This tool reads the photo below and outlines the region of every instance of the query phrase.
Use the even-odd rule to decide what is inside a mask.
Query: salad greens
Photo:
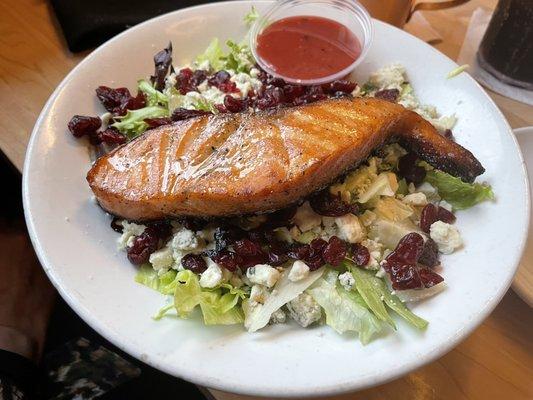
[[[339,217],[327,217],[316,214],[308,202],[301,205],[295,213],[302,219],[293,218],[291,224],[274,230],[277,240],[285,245],[298,247],[316,240],[328,241],[334,236],[345,244],[344,260],[334,267],[326,263],[312,272],[306,263],[300,261],[300,275],[295,278],[293,256],[280,267],[263,264],[261,269],[279,276],[271,285],[266,276],[260,277],[238,269],[225,269],[213,261],[208,269],[215,275],[193,272],[183,267],[181,259],[188,254],[203,258],[218,245],[213,227],[193,231],[172,221],[173,236],[163,245],[171,260],[163,267],[153,260],[141,266],[135,278],[137,282],[168,296],[170,301],[154,318],[158,319],[174,312],[181,318],[188,318],[199,309],[206,325],[222,325],[243,324],[248,331],[254,332],[270,324],[285,320],[285,311],[303,327],[321,321],[340,333],[356,334],[364,345],[386,329],[396,329],[394,313],[419,330],[425,330],[429,322],[411,312],[401,299],[422,298],[442,290],[445,282],[419,289],[392,291],[382,262],[403,237],[411,233],[421,234],[426,241],[439,240],[419,229],[422,210],[429,204],[440,206],[443,199],[455,209],[465,209],[495,197],[488,184],[466,183],[423,162],[418,163],[426,169],[425,183],[417,187],[397,175],[399,159],[408,153],[396,143],[387,146],[329,188],[330,193],[341,198],[344,202],[357,205],[359,211]],[[237,91],[262,89],[246,37],[240,44],[229,40],[224,45],[215,37],[205,50],[180,71],[203,74],[203,84],[176,87],[176,82],[180,77],[173,71],[165,78],[165,87],[159,90],[147,79],[138,80],[138,91],[144,95],[146,106],[117,117],[112,125],[130,139],[140,136],[148,127],[145,119],[170,117],[177,108],[215,112],[227,94],[208,81],[209,74],[226,71],[226,84],[240,85]],[[402,66],[393,64],[377,71],[363,87],[353,92],[354,96],[372,96],[382,90],[397,90],[399,103],[421,114],[440,130],[451,129],[456,117],[441,117],[433,107],[420,104]],[[123,225],[123,244],[141,234],[146,227],[130,222]],[[353,246],[364,247],[368,252],[366,265],[356,265]],[[253,6],[244,20],[248,27],[260,16]],[[441,240],[460,234],[453,225],[448,224]],[[242,217],[240,228],[252,227],[254,218]],[[207,285],[204,281],[213,276],[219,276]],[[226,251],[236,253],[231,242]],[[461,246],[460,238],[452,250]],[[294,317],[297,309],[304,314]],[[267,252],[265,245],[260,252]]]
[[[440,197],[452,205],[454,209],[459,210],[470,208],[481,202],[494,199],[494,194],[491,187],[485,184],[473,183],[466,183],[458,178],[438,170],[427,171],[425,180],[437,189]]]

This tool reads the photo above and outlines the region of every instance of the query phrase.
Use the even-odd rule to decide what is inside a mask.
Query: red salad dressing
[[[304,80],[321,78],[337,73],[352,64],[361,55],[361,44],[353,32],[344,25],[330,19],[316,16],[297,16],[281,19],[271,24],[257,37],[257,54],[273,71],[285,77]]]

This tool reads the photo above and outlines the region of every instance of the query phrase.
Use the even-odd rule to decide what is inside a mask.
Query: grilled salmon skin
[[[133,220],[149,220],[175,216],[219,217],[262,212],[281,209],[326,186],[347,171],[366,159],[372,151],[386,143],[396,141],[435,167],[469,182],[485,171],[478,160],[466,149],[440,135],[431,124],[417,114],[397,104],[373,98],[345,98],[327,100],[303,106],[261,112],[202,116],[153,129],[131,142],[98,159],[87,175],[88,182],[102,208],[114,215]]]

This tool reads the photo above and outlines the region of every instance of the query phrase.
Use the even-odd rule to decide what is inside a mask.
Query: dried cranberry
[[[290,103],[294,101],[297,98],[301,96],[305,93],[305,87],[300,85],[287,85],[283,87],[283,91],[285,100],[286,101]]]
[[[312,196],[309,200],[310,205],[313,210],[318,214],[324,216],[337,217],[345,215],[349,213],[357,213],[358,211],[357,207],[358,206],[346,203],[341,199],[340,195],[333,195],[326,189]]]
[[[438,247],[434,240],[429,238],[425,241],[422,252],[418,260],[419,263],[425,266],[432,268],[440,264],[439,260],[438,251]]]
[[[302,260],[308,258],[311,251],[310,245],[306,244],[298,244],[296,243],[291,246],[287,252],[287,254],[290,258],[298,260]]]
[[[422,236],[417,233],[413,232],[404,236],[400,241],[393,252],[386,258],[387,264],[391,263],[416,264],[419,258],[422,253],[424,244],[424,240]]]
[[[238,99],[230,95],[226,95],[224,98],[224,105],[226,109],[230,112],[235,113],[243,111],[248,108],[247,107],[247,103],[246,101],[242,99]]]
[[[110,127],[103,131],[98,133],[100,140],[104,143],[111,145],[117,144],[118,145],[126,143],[127,139],[125,135],[119,132],[116,128]]]
[[[237,268],[243,263],[242,257],[235,253],[227,250],[222,250],[218,252],[211,256],[211,259],[220,266],[228,270],[233,272],[237,270]]]
[[[398,166],[398,171],[401,177],[405,178],[406,181],[414,183],[416,185],[420,184],[424,179],[426,175],[426,171],[423,167],[416,165],[418,158],[414,153],[410,153],[403,156],[399,159]]]
[[[264,263],[268,261],[268,255],[262,251],[261,246],[257,243],[253,242],[248,239],[241,239],[234,242],[233,246],[235,253],[241,257],[242,261],[239,265],[240,268],[245,269],[253,266],[259,264]]]
[[[148,225],[147,230],[149,231],[159,239],[165,241],[171,236],[172,232],[172,226],[168,220],[163,220],[159,221],[154,221],[147,224]]]
[[[399,290],[422,288],[422,284],[417,267],[417,262],[423,252],[424,240],[421,235],[413,232],[403,237],[398,244],[393,252],[388,256],[383,264],[384,269],[389,273],[393,288]]]
[[[287,245],[282,242],[274,242],[270,244],[268,254],[268,263],[274,266],[278,266],[283,264],[289,260],[289,257],[287,253]]]
[[[191,110],[183,108],[176,108],[173,112],[171,116],[172,121],[179,121],[188,119],[204,115],[212,114],[210,112],[199,110]]]
[[[336,236],[332,236],[323,250],[322,255],[325,262],[333,266],[337,266],[345,259],[347,251],[347,247],[345,242],[340,239]]]
[[[391,269],[390,274],[393,289],[399,290],[416,289],[422,288],[423,286],[417,267],[415,265],[407,264],[395,266]]]
[[[238,93],[239,91],[235,83],[230,80],[231,76],[227,71],[222,70],[215,73],[212,77],[208,79],[208,85],[217,87],[220,90],[225,93]]]
[[[214,236],[215,242],[215,246],[217,250],[221,250],[233,244],[237,240],[241,239],[245,236],[245,232],[239,228],[226,226],[220,226],[215,229]]]
[[[123,232],[123,228],[122,224],[117,223],[122,220],[121,219],[117,217],[113,217],[113,218],[110,224],[111,228],[115,231],[121,233]]]
[[[163,90],[165,86],[165,78],[168,72],[172,62],[172,43],[168,43],[170,44],[164,49],[160,51],[154,56],[155,72],[153,77],[154,86],[156,90]]]
[[[144,119],[144,122],[148,125],[148,129],[151,129],[170,124],[173,122],[171,118],[165,117],[161,117],[159,118],[150,118]]]
[[[92,117],[88,116],[74,115],[71,119],[68,124],[68,129],[74,136],[78,138],[86,135],[90,135],[95,133],[100,127],[102,122],[99,117]]]
[[[198,231],[202,230],[205,226],[207,221],[196,218],[190,217],[186,217],[179,220],[179,221],[186,229],[197,232]]]
[[[108,112],[118,115],[125,115],[127,110],[133,110],[143,108],[146,103],[143,93],[138,93],[136,97],[133,97],[127,88],[117,88],[115,89],[104,86],[99,86],[96,90],[97,97],[102,103]]]
[[[324,251],[328,243],[324,240],[320,238],[315,238],[317,239],[313,239],[309,245],[309,254],[302,259],[309,267],[312,271],[322,267],[325,263],[323,256]]]
[[[127,256],[131,263],[138,265],[148,262],[151,254],[156,251],[159,243],[159,238],[153,231],[148,228],[146,228],[144,232],[140,235],[135,238],[132,246],[127,249]]]
[[[422,210],[420,220],[420,227],[424,232],[428,233],[430,232],[430,228],[433,223],[437,221],[438,217],[438,210],[436,206],[430,203],[425,206]]]
[[[456,219],[455,215],[450,211],[442,207],[438,206],[437,215],[438,220],[450,224],[455,223]]]
[[[355,89],[357,85],[355,82],[353,82],[345,80],[337,80],[322,86],[323,89],[326,93],[331,94],[335,94],[339,92],[344,93],[352,93]]]
[[[388,101],[393,103],[397,101],[400,93],[398,89],[385,89],[379,91],[374,94],[375,98],[376,98]]]
[[[442,221],[446,223],[453,223],[456,219],[455,215],[451,212],[442,207],[431,204],[427,204],[423,209],[421,214],[420,221],[420,226],[423,231],[430,234],[430,228],[433,223],[437,221]]]
[[[197,254],[186,254],[181,260],[181,265],[186,269],[190,270],[195,273],[200,273],[204,272],[207,268],[206,262],[202,256]]]
[[[217,87],[222,84],[227,82],[230,80],[231,76],[228,72],[224,70],[221,70],[217,72],[210,78],[209,77],[208,83],[209,85]]]
[[[364,246],[358,243],[354,244],[352,244],[351,249],[351,255],[354,262],[359,266],[363,266],[367,265],[370,261],[370,253],[368,249]]]
[[[262,110],[273,108],[280,106],[284,103],[284,93],[282,89],[277,87],[267,87],[264,91],[258,98],[256,102],[256,107]]]
[[[180,94],[184,95],[189,92],[197,90],[196,86],[192,84],[193,72],[190,68],[182,68],[176,76],[176,82],[175,87],[179,90]]]
[[[196,88],[204,81],[207,79],[207,71],[203,70],[195,70],[192,75],[191,79],[190,80],[192,86]]]
[[[432,270],[428,268],[419,268],[418,271],[419,276],[421,281],[425,288],[429,288],[438,284],[439,283],[443,282],[444,280],[441,276]]]
[[[253,256],[262,253],[261,246],[257,243],[245,238],[244,239],[238,240],[233,244],[233,248],[236,253],[242,256]]]

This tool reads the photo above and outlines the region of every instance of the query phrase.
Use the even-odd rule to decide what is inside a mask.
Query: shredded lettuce
[[[386,309],[382,299],[382,293],[378,290],[376,290],[377,281],[379,278],[367,273],[354,265],[350,263],[346,263],[355,280],[355,287],[372,312],[376,315],[376,317],[392,326],[396,330],[396,326]]]
[[[146,100],[147,106],[157,106],[168,107],[168,96],[157,90],[154,87],[151,83],[144,79],[138,81],[138,91],[144,93]]]
[[[244,323],[244,316],[242,310],[239,304],[239,300],[245,296],[245,292],[235,288],[228,284],[215,289],[204,289],[200,287],[198,276],[188,269],[177,273],[173,281],[166,286],[165,292],[168,294],[169,289],[173,289],[174,297],[174,303],[162,308],[154,318],[159,319],[172,309],[176,309],[177,315],[181,318],[188,318],[196,307],[200,306],[205,325],[227,325]]]
[[[169,115],[168,109],[158,106],[149,106],[140,109],[127,111],[126,115],[115,117],[118,121],[112,124],[111,126],[116,128],[130,139],[132,139],[142,134],[149,126],[143,121],[148,118],[153,118],[168,117]]]
[[[377,317],[387,322],[395,327],[394,323],[385,308],[384,304],[394,311],[412,325],[418,329],[423,330],[429,325],[427,321],[419,317],[410,311],[397,296],[392,294],[383,280],[377,277],[369,271],[362,270],[354,265],[350,265],[350,263],[345,264],[354,277],[356,289]]]
[[[216,71],[221,70],[225,68],[225,58],[224,53],[220,45],[218,38],[214,38],[210,43],[204,52],[198,56],[195,61],[199,66],[207,62],[209,63],[209,68]]]
[[[239,44],[229,40],[225,43],[229,47],[230,51],[226,57],[226,68],[234,71],[239,72],[249,73],[250,69],[254,66],[254,61],[253,56],[248,45],[244,41]]]
[[[425,180],[437,189],[440,197],[452,205],[454,209],[458,210],[470,208],[481,202],[494,199],[494,194],[490,186],[486,184],[472,183],[466,183],[458,178],[438,170],[427,171]]]
[[[381,331],[382,327],[380,322],[368,309],[361,305],[360,300],[349,294],[330,280],[321,278],[307,291],[319,305],[323,308],[326,315],[326,324],[330,326],[336,331],[341,334],[348,332],[358,332],[361,343],[367,344],[375,334]]]
[[[259,14],[254,5],[251,8],[251,11],[244,16],[243,20],[245,24],[249,27],[258,19],[260,15]]]
[[[176,277],[177,272],[173,270],[168,271],[161,275],[159,275],[157,271],[153,269],[150,264],[142,264],[139,270],[135,277],[135,281],[148,287],[152,289],[160,292],[164,294],[172,294],[175,286],[174,282]]]

